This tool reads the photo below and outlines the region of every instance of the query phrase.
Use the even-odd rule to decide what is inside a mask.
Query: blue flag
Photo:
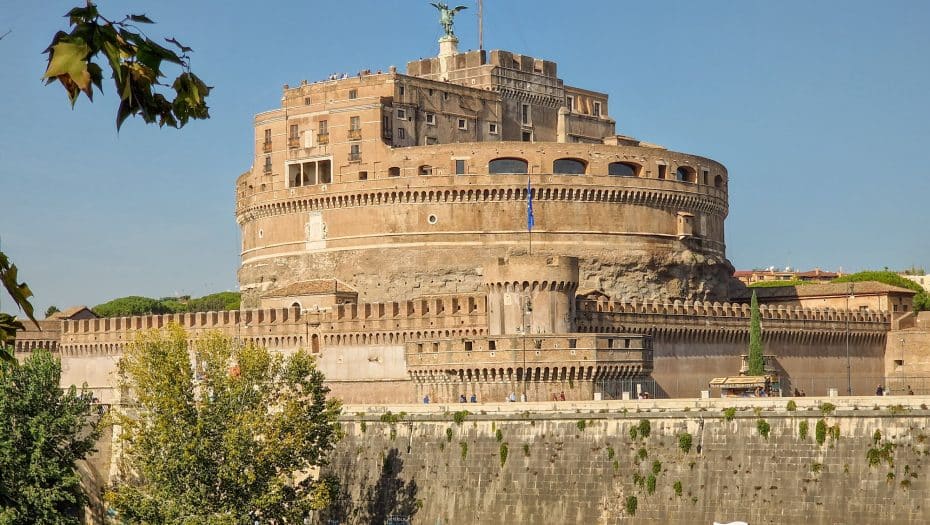
[[[530,178],[528,176],[527,189],[527,223],[528,231],[532,231],[534,225],[533,200]]]

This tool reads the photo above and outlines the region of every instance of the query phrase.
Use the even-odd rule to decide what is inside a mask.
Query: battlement
[[[593,300],[578,299],[577,310],[581,312],[675,315],[742,319],[748,321],[751,316],[751,306],[745,303],[686,301],[677,300],[671,303],[665,301],[609,300],[605,299]],[[848,311],[829,308],[803,308],[780,305],[776,306],[761,305],[759,308],[761,320],[840,322],[848,321],[857,325],[872,324],[886,332],[890,327],[891,315],[886,312],[852,310]]]

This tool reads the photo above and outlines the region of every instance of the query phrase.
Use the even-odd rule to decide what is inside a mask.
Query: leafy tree
[[[45,317],[47,318],[54,314],[59,312],[61,311],[58,307],[54,305],[50,305],[46,310],[45,313]]]
[[[0,474],[0,524],[30,523],[47,524],[80,524],[85,499],[74,463],[84,458],[93,450],[97,434],[97,424],[91,416],[91,393],[78,390],[73,386],[66,390],[60,389],[61,364],[46,350],[36,350],[20,366],[0,362]]]
[[[897,287],[910,289],[915,291],[916,293],[913,299],[914,311],[930,310],[930,297],[920,284],[905,278],[891,271],[874,271],[870,270],[843,276],[832,281],[833,283],[874,281]]]
[[[219,292],[188,301],[186,311],[193,312],[227,310],[232,310],[239,309],[241,300],[240,292]]]
[[[128,296],[126,297],[118,298],[96,306],[92,310],[98,315],[104,317],[114,317],[153,314],[158,314],[171,313],[159,300],[140,296]]]
[[[2,251],[0,251],[0,281],[14,302],[27,317],[35,323],[34,311],[29,299],[33,295],[26,283],[18,281],[18,269]],[[17,331],[24,329],[24,325],[11,315],[0,312],[0,362],[5,361],[15,363],[14,350],[9,343],[14,339]]]
[[[761,325],[759,306],[755,291],[754,290],[751,299],[751,308],[750,337],[748,355],[748,375],[760,376],[764,374],[764,366]]]
[[[312,357],[301,351],[288,357],[251,345],[241,347],[217,332],[195,342],[190,354],[186,332],[173,325],[166,330],[143,332],[124,354],[118,366],[124,386],[132,392],[131,412],[115,416],[123,430],[121,437],[125,462],[120,479],[106,496],[123,520],[132,523],[251,524],[255,518],[265,523],[301,523],[311,510],[324,508],[334,490],[330,484],[307,477],[308,470],[321,465],[339,437],[337,418],[341,410],[337,401],[326,398],[328,391]]]
[[[145,15],[131,14],[116,22],[102,16],[94,3],[88,0],[84,7],[75,7],[66,14],[71,28],[70,33],[58,31],[45,51],[48,55],[47,69],[43,77],[47,84],[57,80],[64,87],[73,106],[82,91],[92,102],[95,87],[102,92],[103,69],[95,60],[99,61],[110,70],[116,92],[121,100],[117,113],[116,124],[118,130],[128,116],[140,115],[145,122],[181,128],[191,119],[206,119],[210,116],[205,100],[211,89],[190,70],[190,48],[171,38],[164,39],[171,48],[165,47],[147,37],[136,25],[154,23]],[[183,70],[170,85],[163,82],[162,63],[172,63]],[[174,91],[173,99],[169,100],[162,91],[169,87]]]

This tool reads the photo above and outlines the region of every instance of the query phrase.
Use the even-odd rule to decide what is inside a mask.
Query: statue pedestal
[[[458,48],[457,48],[459,40],[453,35],[446,35],[439,39],[439,57],[451,56],[458,53]]]
[[[458,39],[453,35],[446,35],[439,39],[439,48],[440,80],[444,81],[448,80],[448,72],[454,67],[454,57],[458,52]]]

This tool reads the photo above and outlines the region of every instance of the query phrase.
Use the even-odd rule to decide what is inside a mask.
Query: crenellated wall
[[[660,393],[672,397],[691,397],[708,388],[708,381],[714,377],[737,374],[741,364],[740,356],[748,352],[750,309],[749,304],[693,302],[578,300],[578,331],[587,332],[626,332],[650,335],[654,338],[655,366],[653,373]],[[765,354],[776,355],[776,366],[783,379],[782,387],[788,392],[798,389],[809,395],[826,395],[831,387],[845,393],[850,383],[854,394],[873,393],[876,383],[883,383],[885,374],[884,353],[892,316],[885,312],[808,309],[781,306],[769,307],[762,305],[760,309]]]
[[[303,348],[316,355],[336,394],[349,402],[394,402],[418,399],[404,353],[405,344],[421,341],[452,341],[485,339],[490,336],[486,295],[460,294],[399,302],[340,305],[330,311],[300,311],[296,309],[248,310],[69,321],[60,322],[60,337],[56,342],[53,329],[38,333],[27,330],[17,339],[17,349],[43,344],[60,351],[63,361],[63,383],[88,384],[102,400],[115,399],[113,370],[124,346],[133,340],[135,332],[178,324],[189,331],[191,339],[215,329],[241,342],[253,342],[282,352]],[[591,300],[580,298],[576,303],[575,330],[589,334],[642,334],[653,338],[653,374],[659,395],[695,397],[713,377],[736,374],[748,345],[749,305],[731,303]],[[885,352],[892,317],[886,313],[761,306],[765,353],[774,355],[788,392],[798,388],[810,395],[826,394],[830,387],[846,392],[846,346],[848,340],[853,393],[869,393],[886,377]]]

